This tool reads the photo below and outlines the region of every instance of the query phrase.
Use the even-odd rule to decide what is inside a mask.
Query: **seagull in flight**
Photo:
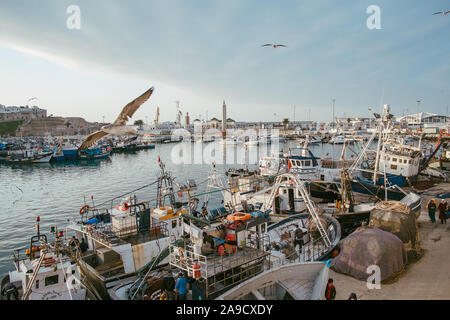
[[[148,100],[154,91],[154,87],[151,88],[134,100],[126,105],[121,112],[115,121],[111,124],[103,126],[100,130],[93,133],[88,136],[77,150],[80,151],[88,148],[96,143],[100,139],[105,136],[109,134],[113,134],[117,135],[129,133],[135,135],[137,134],[135,130],[131,128],[126,126],[126,124],[140,106]]]
[[[450,14],[450,10],[448,11],[440,11],[432,14],[435,15],[440,14],[447,15],[449,12]]]
[[[287,47],[286,45],[280,44],[265,44],[260,47],[266,47],[270,46],[274,48],[281,47]]]

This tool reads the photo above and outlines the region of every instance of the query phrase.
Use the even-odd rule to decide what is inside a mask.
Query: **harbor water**
[[[155,181],[159,173],[158,158],[165,163],[166,169],[172,173],[178,183],[186,183],[187,179],[194,179],[198,185],[198,191],[206,190],[206,183],[211,167],[211,163],[195,164],[175,164],[172,160],[172,149],[178,144],[157,144],[155,149],[139,151],[133,154],[114,154],[109,159],[96,162],[52,164],[12,165],[0,164],[0,204],[2,209],[0,213],[0,275],[4,275],[10,270],[14,269],[12,257],[14,249],[23,248],[29,245],[30,237],[35,234],[35,218],[39,215],[41,232],[49,233],[50,225],[57,224],[60,229],[67,224],[68,219],[77,219],[80,207],[86,203],[92,206],[92,200],[96,205]],[[343,145],[316,144],[309,147],[316,157],[330,157],[339,158]],[[156,188],[152,186],[135,192],[139,200],[156,199]],[[243,164],[232,164],[228,160],[229,164],[216,164],[217,172],[222,175],[226,169],[233,167],[243,167]],[[210,209],[220,205],[221,197],[220,193],[215,193],[209,203]],[[298,144],[294,140],[280,145],[281,149],[285,150]],[[248,147],[248,153],[257,152],[257,147]],[[256,163],[250,163],[247,168],[252,169],[256,168]],[[241,145],[236,146],[228,146],[225,148],[245,148]],[[351,150],[347,150],[346,156],[355,155]],[[203,202],[203,196],[200,196],[200,206]],[[355,153],[361,150],[354,146]]]

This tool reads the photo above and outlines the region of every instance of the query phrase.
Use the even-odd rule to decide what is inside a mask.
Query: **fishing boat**
[[[242,283],[226,292],[217,298],[217,300],[324,300],[326,287],[328,280],[329,269],[326,263],[320,262],[314,262],[310,263],[297,263],[278,267],[264,272]]]
[[[74,144],[71,142],[67,142],[62,144],[62,149],[61,147],[64,156],[64,160],[77,160],[78,158],[78,147]]]
[[[105,147],[96,147],[83,150],[81,150],[79,156],[78,155],[79,160],[95,160],[104,159],[109,157],[111,152],[111,148],[112,147],[109,146]]]
[[[341,134],[336,134],[338,135],[334,135],[330,140],[329,143],[332,144],[344,144],[345,142],[345,135]]]
[[[235,211],[226,217],[225,222],[197,224],[198,219],[191,219],[189,226],[189,240],[185,242],[183,246],[171,245],[170,254],[170,265],[185,272],[196,280],[194,299],[213,299],[238,284],[253,277],[269,268],[300,261],[315,261],[326,257],[334,248],[340,239],[340,228],[336,220],[330,216],[320,216],[314,204],[307,195],[304,183],[293,174],[283,174],[275,180],[276,190],[282,185],[285,179],[291,179],[297,186],[307,205],[309,213],[301,216],[294,216],[284,219],[273,226],[268,225],[272,218],[270,211],[264,212],[260,211],[248,212]],[[293,238],[288,239],[285,233],[290,237],[290,232],[279,232],[294,227],[294,224],[303,226],[310,240],[304,246],[304,252],[296,257],[287,252],[283,248],[292,246]],[[270,196],[273,202],[275,192]]]
[[[46,234],[40,233],[39,226],[40,217],[37,217],[37,222],[36,226],[37,234],[31,237],[29,248],[22,248],[14,250],[14,264],[16,269],[3,278],[1,284],[1,300],[84,300],[88,297],[94,297],[78,279],[81,278],[78,272],[76,261],[71,246],[66,243],[64,236],[64,232],[58,232],[54,225],[52,228],[54,239],[52,243]],[[9,295],[2,295],[8,291]]]
[[[50,151],[48,152],[41,152],[34,150],[28,149],[30,150],[13,150],[9,152],[6,158],[6,162],[9,164],[23,164],[44,163],[49,163],[54,153]]]
[[[96,288],[103,299],[110,299],[108,290],[115,286],[120,282],[135,278],[143,272],[168,263],[169,244],[180,239],[183,234],[183,226],[181,214],[187,211],[174,201],[173,190],[173,179],[161,163],[161,172],[157,181],[158,190],[157,205],[152,208],[149,202],[138,201],[136,195],[131,195],[124,198],[115,206],[110,202],[111,206],[107,208],[85,204],[80,210],[80,219],[71,223],[67,228],[79,241],[88,243],[88,249],[80,261],[83,267],[83,273]],[[164,204],[165,198],[169,196],[169,204]]]

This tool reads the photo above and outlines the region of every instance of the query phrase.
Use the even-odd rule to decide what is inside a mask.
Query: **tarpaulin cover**
[[[411,212],[408,206],[403,203],[396,201],[382,201],[377,204],[375,209],[371,213],[369,225],[391,233],[397,236],[405,244],[405,248],[409,255],[411,250],[419,253],[420,250],[418,234],[418,226],[415,214]]]
[[[365,281],[374,271],[368,272],[368,266],[376,265],[380,268],[381,276],[381,281],[391,278],[403,270],[407,262],[407,256],[402,241],[396,236],[391,233],[376,228],[368,227],[360,227],[346,238],[342,241],[340,253],[331,264],[331,268],[336,272],[349,275],[361,280]]]

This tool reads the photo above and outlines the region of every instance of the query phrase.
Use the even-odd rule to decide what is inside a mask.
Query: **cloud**
[[[257,116],[263,120],[273,119],[273,109],[277,109],[286,116],[291,115],[294,103],[300,111],[312,108],[312,118],[320,119],[323,108],[327,109],[333,96],[341,106],[340,112],[365,114],[365,106],[378,104],[383,86],[394,104],[415,94],[425,82],[431,81],[449,84],[449,79],[441,70],[449,63],[449,44],[442,41],[445,22],[430,16],[422,17],[423,12],[432,11],[436,5],[420,4],[421,10],[409,6],[409,2],[379,1],[382,11],[382,30],[370,31],[365,27],[367,0],[356,4],[328,1],[283,1],[274,3],[255,1],[135,1],[131,4],[120,1],[76,1],[81,8],[82,27],[79,31],[69,30],[65,27],[66,9],[73,1],[41,1],[38,5],[30,1],[1,2],[0,8],[0,43],[5,46],[58,64],[70,69],[96,74],[110,74],[128,81],[146,80],[166,88],[162,104],[169,106],[182,95],[186,104],[184,109],[192,114],[203,113],[207,107],[219,112],[221,99],[226,99],[234,118],[251,120]],[[261,48],[261,43],[282,42],[290,47],[281,49]],[[390,94],[389,87],[396,87],[398,83],[408,84],[400,95]]]

